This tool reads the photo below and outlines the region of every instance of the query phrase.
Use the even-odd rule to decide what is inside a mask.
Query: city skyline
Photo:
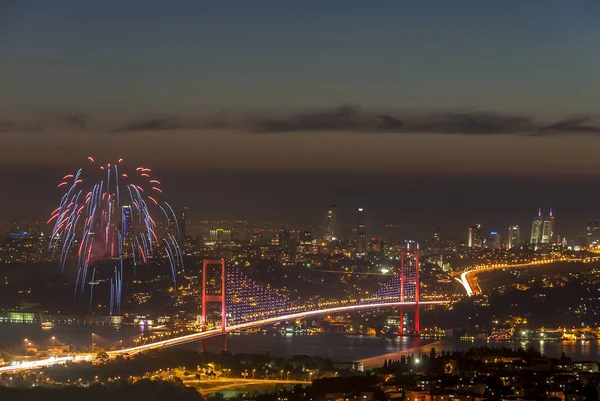
[[[484,400],[595,401],[600,399],[600,158],[599,1],[532,0],[511,2],[467,0],[196,1],[141,0],[89,2],[66,0],[0,0],[0,185],[0,399],[165,399],[204,401],[465,401]]]

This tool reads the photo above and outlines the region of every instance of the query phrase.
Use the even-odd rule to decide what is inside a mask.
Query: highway
[[[482,292],[474,280],[474,276],[479,273],[501,269],[523,268],[526,267],[547,265],[559,262],[592,262],[600,260],[600,256],[592,256],[594,257],[580,258],[569,258],[565,257],[559,258],[554,258],[535,260],[529,262],[513,264],[503,263],[499,263],[473,266],[462,272],[455,279],[463,285],[468,296],[476,295]]]
[[[295,313],[234,325],[227,327],[227,332],[242,330],[272,324],[283,321],[300,319],[315,316],[336,313],[350,312],[359,310],[406,306],[414,306],[416,302],[390,302],[386,303],[362,304],[329,308]],[[115,357],[119,355],[131,355],[150,350],[164,348],[181,345],[205,339],[223,334],[220,328],[200,332],[133,347],[107,352],[110,357]],[[90,361],[95,358],[95,354],[79,354],[81,355],[70,357],[50,358],[1,367],[0,372],[6,372],[10,373],[31,370],[58,364],[64,364],[70,361],[76,362],[81,361]],[[447,303],[450,301],[421,301],[419,305],[438,305]]]
[[[12,373],[14,372],[23,371],[42,368],[44,367],[61,364],[64,364],[68,362],[75,362],[90,361],[94,359],[94,354],[84,354],[84,355],[61,357],[52,357],[40,360],[24,362],[17,364],[13,364],[5,366],[0,367],[0,372]]]
[[[414,306],[416,302],[391,302],[387,303],[363,304],[322,309],[289,314],[230,326],[226,327],[228,332],[258,327],[283,321],[299,319],[326,314],[335,313],[348,312],[367,309],[374,309],[387,307]],[[114,356],[127,354],[129,355],[153,349],[159,349],[193,342],[223,334],[220,328],[192,334],[143,345],[108,352],[108,356]],[[435,305],[448,303],[448,301],[425,301],[419,303],[422,305]]]
[[[305,385],[309,383],[308,381],[287,380],[243,379],[229,379],[226,384],[205,388],[198,388],[198,391],[203,395],[207,395],[227,389],[256,385],[273,384],[301,384]],[[183,380],[183,384],[187,386],[193,386],[200,383],[205,384],[211,382],[208,380]]]

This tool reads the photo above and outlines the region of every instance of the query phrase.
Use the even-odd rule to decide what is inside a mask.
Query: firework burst
[[[74,296],[83,296],[88,282],[91,308],[96,271],[95,262],[108,259],[114,262],[114,269],[110,282],[110,313],[120,314],[123,277],[123,263],[125,259],[132,259],[134,275],[137,262],[147,266],[151,257],[161,257],[168,260],[174,289],[176,286],[177,271],[184,269],[182,253],[178,243],[179,228],[175,212],[169,204],[161,200],[163,192],[160,181],[153,178],[151,168],[139,167],[132,171],[126,171],[122,166],[123,158],[114,164],[98,164],[89,156],[90,167],[65,176],[57,187],[66,189],[59,205],[51,214],[48,224],[54,225],[50,242],[50,251],[59,258],[62,271],[69,258],[77,258],[77,276]],[[161,226],[162,217],[167,223]]]

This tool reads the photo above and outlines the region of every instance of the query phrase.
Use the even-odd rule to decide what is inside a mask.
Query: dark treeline
[[[0,387],[0,401],[46,401],[50,400],[73,401],[129,401],[137,399],[142,400],[167,400],[190,401],[203,401],[202,397],[195,389],[186,387],[180,384],[170,382],[153,380],[141,380],[134,383],[116,383],[112,385],[93,385],[88,388],[71,386],[61,387],[42,387],[30,388]]]
[[[476,347],[465,351],[443,351],[439,354],[433,347],[429,353],[403,355],[398,359],[393,359],[385,360],[381,370],[382,373],[405,373],[413,371],[425,372],[435,374],[447,373],[450,368],[448,365],[452,361],[452,369],[469,370],[476,370],[481,368],[489,358],[505,358],[518,359],[525,363],[531,363],[545,357],[538,351],[532,347],[525,349],[521,348],[493,347]],[[560,362],[564,363],[572,361],[563,354],[560,359],[548,359],[548,361],[557,363]]]

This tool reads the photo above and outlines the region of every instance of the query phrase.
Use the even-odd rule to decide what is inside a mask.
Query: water
[[[466,350],[475,346],[491,346],[534,347],[549,357],[560,357],[562,352],[575,360],[599,360],[600,341],[587,341],[511,343],[478,341],[466,341],[454,339],[433,340],[407,337],[385,338],[361,336],[348,336],[332,334],[312,335],[282,335],[266,334],[238,335],[234,334],[227,337],[228,352],[237,353],[268,353],[274,356],[289,357],[300,354],[324,357],[338,362],[349,361],[362,361],[367,369],[383,365],[384,359],[399,359],[401,354],[427,352],[434,348],[437,352],[455,350]],[[143,332],[143,328],[134,326],[123,326],[119,328],[107,326],[57,326],[46,330],[35,324],[0,324],[0,347],[14,348],[19,349],[25,338],[35,347],[43,349],[52,344],[52,335],[56,338],[56,343],[70,344],[81,348],[90,347],[93,333],[96,345],[103,348],[120,347],[120,339],[125,346],[132,344],[133,338]],[[207,343],[207,351],[220,352],[221,342],[218,337]]]

